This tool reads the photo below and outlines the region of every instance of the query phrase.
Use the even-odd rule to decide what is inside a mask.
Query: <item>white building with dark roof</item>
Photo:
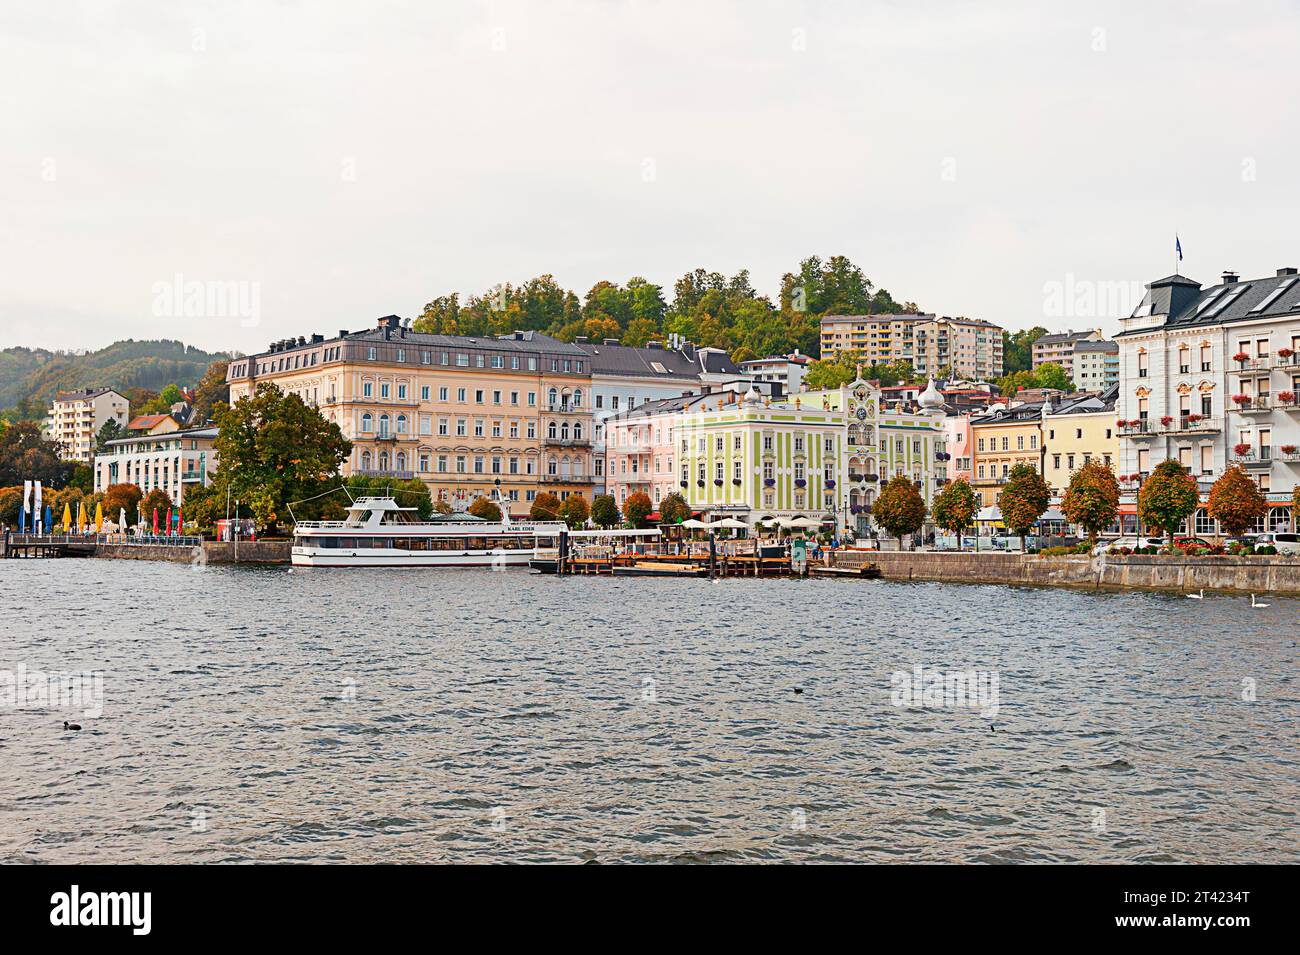
[[[1240,463],[1251,473],[1272,505],[1261,526],[1273,529],[1293,522],[1287,505],[1300,472],[1300,285],[1296,268],[1283,268],[1273,276],[1243,281],[1234,272],[1225,272],[1218,284],[1205,288],[1190,278],[1175,274],[1152,282],[1134,314],[1124,320],[1118,336],[1121,382],[1118,406],[1122,444],[1121,474],[1146,477],[1162,459],[1177,459],[1197,477],[1204,493],[1229,464]],[[1199,534],[1216,534],[1218,529],[1202,508],[1192,529]]]
[[[45,426],[46,437],[60,443],[62,458],[89,464],[93,456],[98,432],[110,419],[125,427],[129,414],[129,401],[124,396],[109,388],[99,388],[58,393],[52,403]]]
[[[1119,347],[1116,342],[1107,340],[1095,341],[1077,342],[1074,347],[1072,363],[1070,371],[1075,388],[1082,391],[1100,391],[1117,385],[1119,381]]]
[[[697,392],[706,384],[721,384],[741,377],[741,371],[722,349],[698,347],[690,343],[671,343],[651,342],[643,347],[626,346],[611,338],[596,344],[580,336],[573,345],[587,355],[591,376],[593,431],[593,464],[596,481],[595,493],[604,493],[606,486],[606,418],[637,408],[648,401],[677,397],[686,392]]]

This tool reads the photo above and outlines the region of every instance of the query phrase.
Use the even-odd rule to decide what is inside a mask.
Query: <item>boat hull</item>
[[[291,554],[291,565],[302,567],[346,567],[350,568],[417,567],[451,568],[458,567],[487,567],[497,569],[526,568],[534,555],[533,549],[514,549],[500,552],[467,550],[463,552],[449,551],[422,552],[394,549],[370,549],[353,551],[331,548],[293,547]]]

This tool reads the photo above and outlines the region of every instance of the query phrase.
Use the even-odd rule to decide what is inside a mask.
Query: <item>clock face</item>
[[[855,413],[856,417],[860,420],[866,420],[868,413],[865,408],[858,408]]]

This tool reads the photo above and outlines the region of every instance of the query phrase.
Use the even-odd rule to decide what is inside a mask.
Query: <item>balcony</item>
[[[370,478],[390,478],[400,480],[412,480],[415,476],[415,472],[407,470],[356,469],[350,472],[355,475]]]
[[[567,403],[553,403],[546,406],[545,410],[550,413],[565,414],[586,414],[587,412],[584,406]]]
[[[1277,456],[1277,460],[1292,464],[1300,464],[1300,449],[1290,445],[1281,447]]]
[[[1272,356],[1266,355],[1249,358],[1243,362],[1235,362],[1237,371],[1268,371],[1272,366]]]
[[[1154,437],[1157,429],[1155,423],[1146,419],[1136,419],[1121,422],[1119,426],[1119,432],[1121,436],[1135,438],[1150,438]]]
[[[543,437],[540,442],[546,446],[566,448],[590,448],[592,444],[591,438],[584,438]],[[647,454],[651,453],[649,449],[642,451],[634,451],[629,453]]]
[[[202,482],[204,478],[203,472],[196,470],[186,470],[181,475],[181,482]]]
[[[1261,447],[1249,451],[1243,454],[1234,453],[1233,458],[1234,463],[1238,463],[1249,469],[1253,468],[1266,469],[1272,466],[1273,458],[1273,447]]]
[[[1272,397],[1266,394],[1257,396],[1239,395],[1233,397],[1234,409],[1240,414],[1266,413],[1272,410]],[[1244,401],[1236,400],[1243,397]]]
[[[1184,415],[1179,417],[1174,423],[1169,430],[1179,434],[1196,433],[1216,433],[1222,430],[1222,425],[1219,419],[1199,416]]]
[[[1300,397],[1293,392],[1286,391],[1279,392],[1274,401],[1274,407],[1279,410],[1291,412],[1300,412]]]
[[[542,484],[592,484],[602,479],[592,475],[570,475],[544,474],[539,477]]]

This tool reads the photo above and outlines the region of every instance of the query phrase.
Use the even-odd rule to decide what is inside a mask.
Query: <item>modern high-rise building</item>
[[[944,317],[931,314],[880,314],[863,316],[826,315],[821,318],[821,357],[828,358],[845,351],[855,351],[866,365],[902,360],[910,362],[915,372],[922,376],[989,380],[1001,377],[1003,372],[1002,328],[982,320]]]
[[[129,414],[129,403],[126,398],[112,389],[100,388],[58,393],[53,401],[45,427],[45,436],[61,445],[63,458],[89,464],[93,456],[98,432],[110,419],[125,427]]]
[[[1068,331],[1061,333],[1051,333],[1043,335],[1032,343],[1031,350],[1032,367],[1036,369],[1041,365],[1049,362],[1061,365],[1068,375],[1072,372],[1073,357],[1079,344],[1085,342],[1100,342],[1105,338],[1099,328],[1081,331]]]

